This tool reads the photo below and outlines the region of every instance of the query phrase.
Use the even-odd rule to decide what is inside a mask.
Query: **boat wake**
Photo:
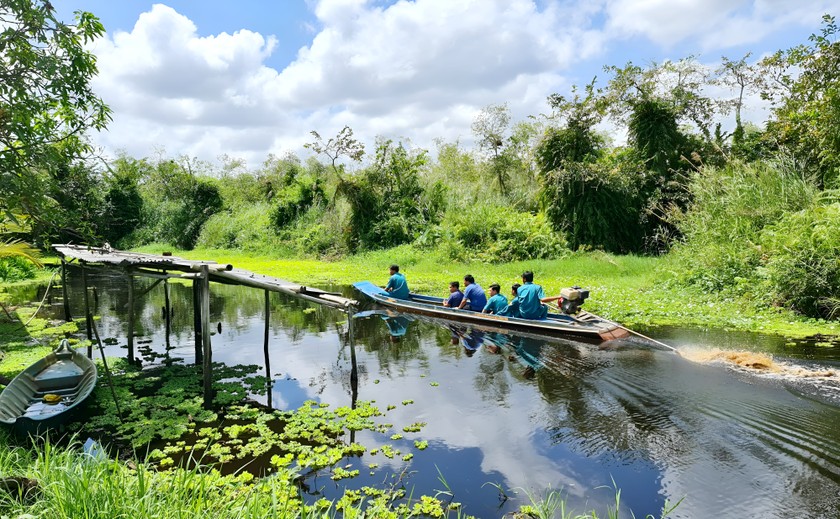
[[[838,378],[838,370],[822,368],[813,369],[787,362],[776,360],[770,354],[741,350],[733,350],[690,348],[679,348],[680,355],[689,361],[707,364],[712,363],[722,363],[741,370],[761,373],[784,377],[803,378]]]

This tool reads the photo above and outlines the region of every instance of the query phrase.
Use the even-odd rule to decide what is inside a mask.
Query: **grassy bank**
[[[793,338],[817,335],[840,335],[840,323],[802,317],[786,309],[757,305],[747,298],[731,298],[679,285],[675,281],[674,264],[667,258],[612,255],[600,252],[578,253],[560,259],[524,261],[498,264],[475,262],[453,262],[432,251],[409,246],[402,246],[387,250],[360,254],[336,261],[324,261],[312,259],[274,258],[231,250],[199,249],[188,251],[173,251],[176,255],[190,259],[206,259],[230,263],[236,267],[309,285],[349,284],[363,279],[384,285],[388,276],[388,265],[397,262],[408,278],[413,291],[444,295],[449,281],[461,279],[470,272],[483,287],[497,281],[507,294],[510,284],[518,281],[522,270],[535,271],[535,281],[545,287],[547,294],[557,293],[561,288],[577,284],[591,289],[591,296],[586,305],[587,309],[628,326],[672,325],[716,328],[777,334]],[[149,246],[138,250],[158,253],[172,248],[164,246]]]

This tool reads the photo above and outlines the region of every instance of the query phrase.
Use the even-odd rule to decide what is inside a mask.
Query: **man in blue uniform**
[[[461,309],[465,308],[477,312],[481,312],[487,304],[487,299],[483,290],[480,285],[476,284],[473,276],[469,274],[464,277],[465,286],[464,293],[464,298],[459,307]]]
[[[464,293],[460,291],[460,286],[458,281],[452,281],[449,285],[450,293],[449,297],[443,302],[443,307],[457,308],[459,307],[464,298]]]
[[[395,264],[390,266],[390,277],[385,289],[392,297],[400,299],[408,299],[410,293],[405,276],[399,272],[399,266]]]
[[[527,319],[546,319],[548,309],[546,305],[542,304],[541,300],[545,297],[543,289],[541,286],[533,283],[533,272],[529,271],[525,271],[522,275],[523,284],[517,289],[517,299],[519,310],[519,317]]]
[[[500,286],[494,283],[489,286],[491,296],[488,301],[483,310],[483,313],[498,314],[508,307],[508,301],[506,297],[500,294]]]

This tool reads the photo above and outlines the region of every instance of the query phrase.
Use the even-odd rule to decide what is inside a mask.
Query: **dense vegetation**
[[[821,30],[806,43],[756,61],[723,59],[719,70],[710,70],[692,57],[643,67],[633,64],[606,67],[607,81],[585,84],[567,97],[556,94],[548,97],[549,113],[515,123],[506,104],[485,107],[473,122],[475,149],[440,140],[432,151],[381,138],[367,151],[348,126],[330,138],[313,131],[309,156],[270,156],[256,168],[227,157],[213,165],[187,156],[119,157],[101,166],[85,158],[84,129],[104,127],[109,113],[86,84],[97,69],[81,45],[103,31],[94,17],[83,14],[73,27],[56,21],[48,4],[29,8],[37,15],[24,30],[60,42],[65,51],[38,57],[45,49],[15,39],[8,28],[2,36],[19,47],[26,67],[7,70],[21,93],[41,88],[62,100],[71,88],[81,103],[74,107],[17,103],[11,96],[3,104],[33,124],[61,112],[66,120],[41,135],[2,123],[4,175],[0,233],[43,247],[54,241],[81,241],[127,248],[162,242],[185,250],[193,247],[234,249],[278,256],[333,258],[404,245],[439,254],[451,260],[498,262],[562,257],[578,250],[600,250],[620,254],[667,255],[673,259],[679,283],[753,298],[756,304],[783,306],[813,317],[836,318],[840,307],[840,250],[838,189],[840,185],[840,88],[840,47],[834,18],[825,16]],[[745,95],[758,94],[772,104],[771,116],[762,127],[741,123]],[[7,241],[0,256],[0,276],[7,280],[31,275]],[[73,57],[84,63],[79,82],[60,75],[45,84],[46,69]],[[627,129],[628,143],[616,146],[600,129],[605,122]],[[728,100],[704,95],[711,84],[731,91]],[[735,127],[731,134],[723,130],[734,116]]]

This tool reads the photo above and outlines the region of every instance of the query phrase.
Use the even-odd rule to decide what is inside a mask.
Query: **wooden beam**
[[[193,306],[193,318],[195,345],[195,365],[203,365],[202,341],[201,336],[201,283],[199,279],[195,279],[192,284]]]

